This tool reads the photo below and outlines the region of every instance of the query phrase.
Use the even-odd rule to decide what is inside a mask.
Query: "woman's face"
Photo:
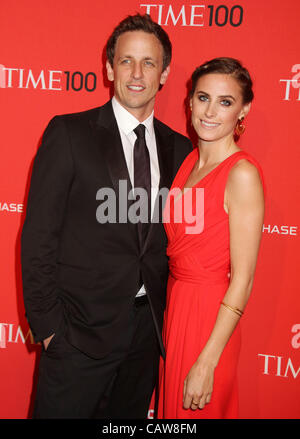
[[[200,139],[207,141],[216,141],[228,137],[233,136],[236,125],[239,118],[245,117],[250,109],[251,104],[243,104],[242,93],[240,86],[236,79],[229,74],[211,73],[203,76],[199,78],[195,88],[195,91],[190,101],[192,113],[192,123]]]

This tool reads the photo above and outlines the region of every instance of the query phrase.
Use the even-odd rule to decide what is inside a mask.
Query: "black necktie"
[[[141,246],[142,247],[145,242],[146,237],[149,229],[149,225],[151,220],[151,182],[150,161],[149,152],[146,144],[145,135],[145,127],[142,123],[133,130],[137,136],[134,146],[134,184],[135,188],[142,188],[146,190],[147,194],[147,200],[143,200],[144,202],[142,208],[147,209],[147,221],[144,223],[138,222],[139,237]]]

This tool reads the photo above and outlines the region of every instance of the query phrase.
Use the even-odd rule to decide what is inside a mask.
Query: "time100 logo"
[[[66,90],[68,91],[71,89],[75,91],[80,91],[84,89],[89,92],[93,92],[96,88],[97,84],[97,77],[95,73],[93,72],[89,72],[85,74],[79,71],[72,72],[68,71],[63,71],[66,76]]]
[[[229,23],[232,27],[237,27],[241,25],[243,20],[243,9],[240,5],[236,5],[229,9],[226,5],[219,5],[216,9],[214,5],[208,5],[207,7],[209,10],[209,26],[213,26],[214,24],[221,27],[226,25]]]
[[[180,5],[166,4],[152,4],[140,4],[140,7],[143,8],[143,12],[152,16],[157,23],[163,26],[170,26],[168,25],[179,26],[202,27],[207,25],[211,26],[215,25],[221,27],[229,24],[234,27],[238,27],[243,23],[244,11],[242,5],[233,5],[231,8],[223,4],[219,5],[207,5],[192,4],[188,5],[184,4]]]

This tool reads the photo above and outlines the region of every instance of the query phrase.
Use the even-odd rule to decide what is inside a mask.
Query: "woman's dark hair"
[[[190,93],[190,98],[194,94],[197,83],[200,77],[209,74],[219,73],[222,74],[227,74],[231,75],[236,79],[240,86],[242,91],[243,103],[245,104],[249,103],[253,100],[254,96],[252,89],[253,84],[249,73],[247,69],[243,67],[241,63],[237,60],[233,58],[225,57],[218,57],[220,58],[215,58],[203,64],[196,68],[192,75],[192,87]]]
[[[154,34],[158,39],[162,45],[163,49],[163,72],[171,62],[172,52],[172,45],[169,38],[167,34],[162,27],[151,19],[150,15],[146,14],[145,15],[137,14],[136,15],[127,17],[119,23],[109,38],[107,43],[106,50],[107,58],[111,66],[113,66],[113,58],[114,60],[116,42],[120,35],[126,32],[139,31],[143,31],[147,33]]]

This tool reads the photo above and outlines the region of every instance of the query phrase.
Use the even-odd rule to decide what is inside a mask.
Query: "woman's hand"
[[[183,405],[186,410],[190,408],[193,410],[199,409],[203,409],[206,404],[210,402],[213,389],[214,373],[215,366],[210,362],[205,361],[200,355],[190,370],[184,382],[183,399]]]

